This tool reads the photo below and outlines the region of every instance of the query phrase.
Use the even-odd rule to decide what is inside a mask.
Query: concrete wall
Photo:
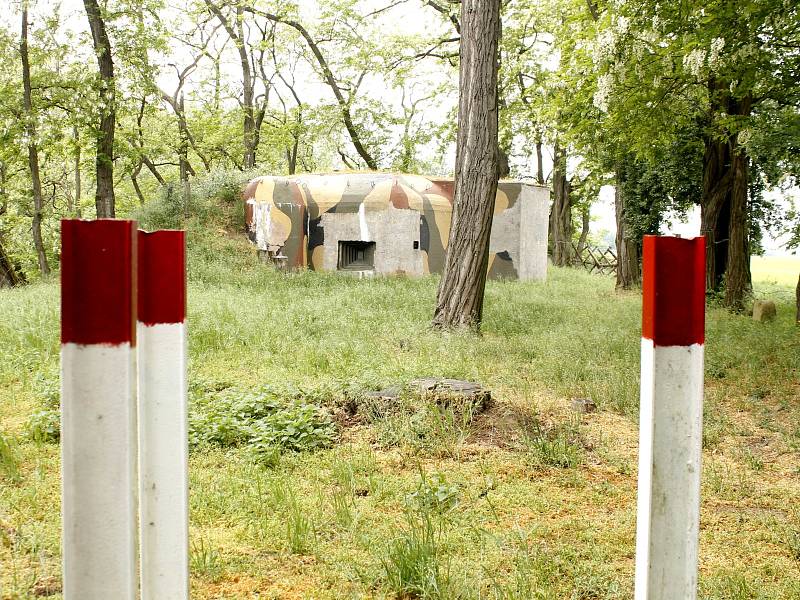
[[[365,204],[361,205],[358,213],[323,213],[320,224],[324,231],[323,270],[336,270],[338,261],[338,249],[340,241],[375,241],[374,274],[390,274],[403,273],[411,275],[424,275],[422,251],[414,248],[414,242],[419,242],[420,224],[420,213],[409,209],[397,209],[391,206],[384,209],[370,210]]]
[[[245,191],[246,221],[250,237],[266,257],[283,268],[306,268],[337,271],[340,241],[375,242],[372,274],[406,273],[410,275],[421,275],[443,271],[450,234],[454,185],[453,180],[431,179],[416,175],[377,173],[342,173],[326,175],[311,174],[291,177],[263,177],[252,180]],[[549,192],[547,188],[515,181],[499,181],[490,242],[488,277],[498,279],[545,280],[547,268],[547,245],[549,214]]]
[[[520,210],[519,242],[520,248],[519,278],[523,280],[545,281],[548,263],[547,254],[549,223],[549,189],[544,187],[523,185],[519,202]]]
[[[374,274],[406,273],[412,275],[422,275],[426,272],[421,249],[414,249],[414,242],[420,243],[420,213],[409,209],[398,209],[391,206],[384,208],[372,208],[362,203],[358,212],[324,213],[319,224],[324,230],[323,270],[337,270],[339,241],[375,241]],[[495,215],[490,240],[490,277],[541,281],[546,278],[549,205],[548,189],[536,186],[522,185],[519,197],[513,206]]]

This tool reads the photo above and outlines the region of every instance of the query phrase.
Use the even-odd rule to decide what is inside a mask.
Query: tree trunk
[[[2,241],[0,241],[0,288],[7,287],[12,287],[18,285],[22,282],[15,270],[14,266],[5,251],[2,245]]]
[[[586,206],[581,210],[582,227],[581,232],[577,246],[577,252],[580,256],[583,253],[590,230],[590,207]]]
[[[189,135],[188,126],[185,116],[185,105],[183,92],[178,100],[179,109],[178,113],[179,135],[179,175],[182,188],[182,196],[184,207],[184,216],[188,218],[189,214],[190,191],[189,174],[192,169],[188,159],[189,145]]]
[[[498,45],[500,33],[500,0],[462,0],[461,11],[459,105],[453,214],[444,272],[438,290],[433,326],[439,328],[466,327],[478,328],[481,322],[489,253],[489,243],[499,172],[498,163]]]
[[[276,23],[281,23],[295,29],[303,37],[321,69],[326,83],[333,93],[339,106],[344,124],[353,145],[359,155],[370,170],[378,170],[376,158],[364,147],[359,131],[352,118],[351,107],[351,99],[345,97],[339,84],[334,76],[326,59],[317,43],[304,26],[299,22],[250,7],[245,7],[247,11],[264,17]],[[207,4],[211,1],[205,0]]]
[[[566,150],[561,147],[558,141],[556,141],[554,151],[553,190],[553,204],[551,210],[552,258],[554,266],[569,266],[572,262],[573,255],[572,242],[573,225],[571,215],[571,200],[570,196],[571,186],[567,179],[566,172],[567,159]]]
[[[718,290],[721,284],[727,261],[728,227],[730,204],[730,192],[732,185],[732,178],[728,166],[730,162],[730,148],[728,143],[706,136],[705,143],[703,174],[703,196],[701,202],[701,234],[706,236],[706,286],[708,290]]]
[[[78,126],[73,126],[74,154],[74,176],[75,198],[75,214],[79,219],[81,216],[80,200],[82,192],[81,185],[81,150]]]
[[[747,158],[741,149],[734,153],[732,166],[733,174],[733,184],[730,202],[729,236],[727,264],[725,274],[725,288],[724,305],[733,310],[739,312],[744,311],[745,303],[752,291],[748,234],[749,232],[747,206],[748,187],[749,179]]]
[[[800,324],[800,278],[799,276],[796,291],[796,321],[799,326]]]
[[[296,173],[296,169],[299,147],[299,134],[293,135],[294,139],[293,144],[291,148],[287,147],[286,150],[286,154],[288,170],[288,175],[293,175]]]
[[[748,220],[748,201],[749,171],[745,151],[738,143],[738,134],[731,134],[723,141],[710,134],[705,137],[705,146],[703,170],[703,195],[701,201],[701,233],[706,236],[706,281],[708,290],[719,290],[724,280],[726,289],[723,304],[734,310],[741,310],[752,287],[749,263]],[[732,98],[725,85],[712,79],[708,85],[712,101],[711,112],[723,112],[733,116],[748,117],[751,111],[752,100],[749,96],[739,99]]]
[[[541,138],[536,140],[535,147],[536,147],[537,167],[537,181],[539,185],[545,185],[545,180],[543,166],[542,146],[542,142]]]
[[[23,97],[26,135],[28,139],[28,158],[31,175],[34,206],[32,225],[32,230],[34,245],[37,254],[38,264],[42,276],[49,276],[50,270],[43,243],[41,227],[43,211],[43,199],[42,195],[35,121],[32,106],[31,81],[28,48],[28,4],[24,1],[22,11],[22,26],[20,50],[22,64],[23,84]]]
[[[111,45],[97,0],[83,0],[88,19],[100,73],[101,83],[99,96],[100,108],[100,121],[97,133],[96,150],[96,191],[95,200],[98,218],[115,218],[115,202],[113,172],[114,142],[116,113],[115,108],[115,90],[114,69]]]
[[[621,166],[618,166],[616,175],[615,198],[615,210],[617,231],[616,236],[617,259],[616,276],[616,289],[630,290],[641,285],[640,266],[640,247],[638,241],[630,236],[630,231],[626,224],[626,213],[624,193],[622,185],[623,177]]]
[[[7,166],[4,161],[0,160],[0,216],[7,212],[8,202],[8,197],[6,183],[7,185]],[[0,230],[0,235],[2,235],[2,230]]]

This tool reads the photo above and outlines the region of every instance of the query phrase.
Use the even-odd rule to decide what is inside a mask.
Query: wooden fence
[[[572,247],[574,252],[573,259],[576,266],[581,265],[591,273],[596,272],[602,274],[615,274],[617,265],[617,257],[613,248],[609,247],[605,248],[601,248],[584,244],[580,249],[577,244],[572,243]]]

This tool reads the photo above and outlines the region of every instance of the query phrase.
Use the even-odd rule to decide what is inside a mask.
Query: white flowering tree
[[[742,309],[750,289],[749,252],[750,203],[748,196],[755,169],[765,170],[747,144],[768,115],[796,115],[800,104],[800,90],[795,82],[800,67],[798,13],[794,4],[779,0],[743,2],[616,3],[600,6],[589,4],[598,27],[593,43],[582,46],[585,61],[591,47],[591,64],[584,62],[589,80],[595,81],[591,102],[600,112],[604,136],[642,156],[653,156],[655,149],[668,147],[680,138],[693,137],[701,147],[702,181],[698,201],[701,207],[701,230],[707,238],[708,287],[715,290],[724,282],[726,304],[733,309]]]

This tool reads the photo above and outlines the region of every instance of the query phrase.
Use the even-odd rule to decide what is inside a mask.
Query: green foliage
[[[409,513],[405,531],[390,544],[381,560],[383,571],[383,585],[398,598],[417,598],[434,600],[455,598],[449,571],[449,564],[441,553],[441,529],[434,522],[434,518],[428,513]]]
[[[219,550],[214,548],[204,539],[202,537],[197,541],[193,541],[190,548],[189,561],[189,567],[191,572],[206,578],[213,582],[219,581],[223,574],[223,566]]]
[[[34,413],[30,416],[25,426],[26,435],[32,440],[39,443],[51,443],[58,442],[60,438],[60,411],[52,409],[46,409]]]
[[[431,478],[421,471],[418,489],[407,497],[407,503],[416,510],[423,513],[429,512],[442,515],[451,512],[458,504],[460,492],[459,486],[448,483],[444,473],[435,473]]]
[[[0,473],[13,483],[17,483],[21,481],[21,476],[19,471],[17,458],[15,452],[14,445],[10,438],[0,432]]]
[[[562,468],[574,468],[580,464],[582,455],[582,449],[579,443],[579,434],[578,423],[557,424],[550,427],[546,427],[536,422],[532,431],[527,432],[525,443],[529,460],[536,466]]]
[[[310,451],[330,447],[333,443],[336,437],[335,427],[328,414],[318,407],[309,404],[293,403],[266,416],[253,424],[249,445],[255,450],[266,449],[276,447],[296,451]]]
[[[219,391],[195,396],[189,420],[189,442],[192,447],[203,445],[230,446],[246,445],[258,461],[267,466],[274,466],[281,451],[312,451],[331,446],[336,438],[336,430],[329,414],[324,408],[311,404],[296,391],[279,390],[268,388],[253,391],[234,388],[229,388]]]

